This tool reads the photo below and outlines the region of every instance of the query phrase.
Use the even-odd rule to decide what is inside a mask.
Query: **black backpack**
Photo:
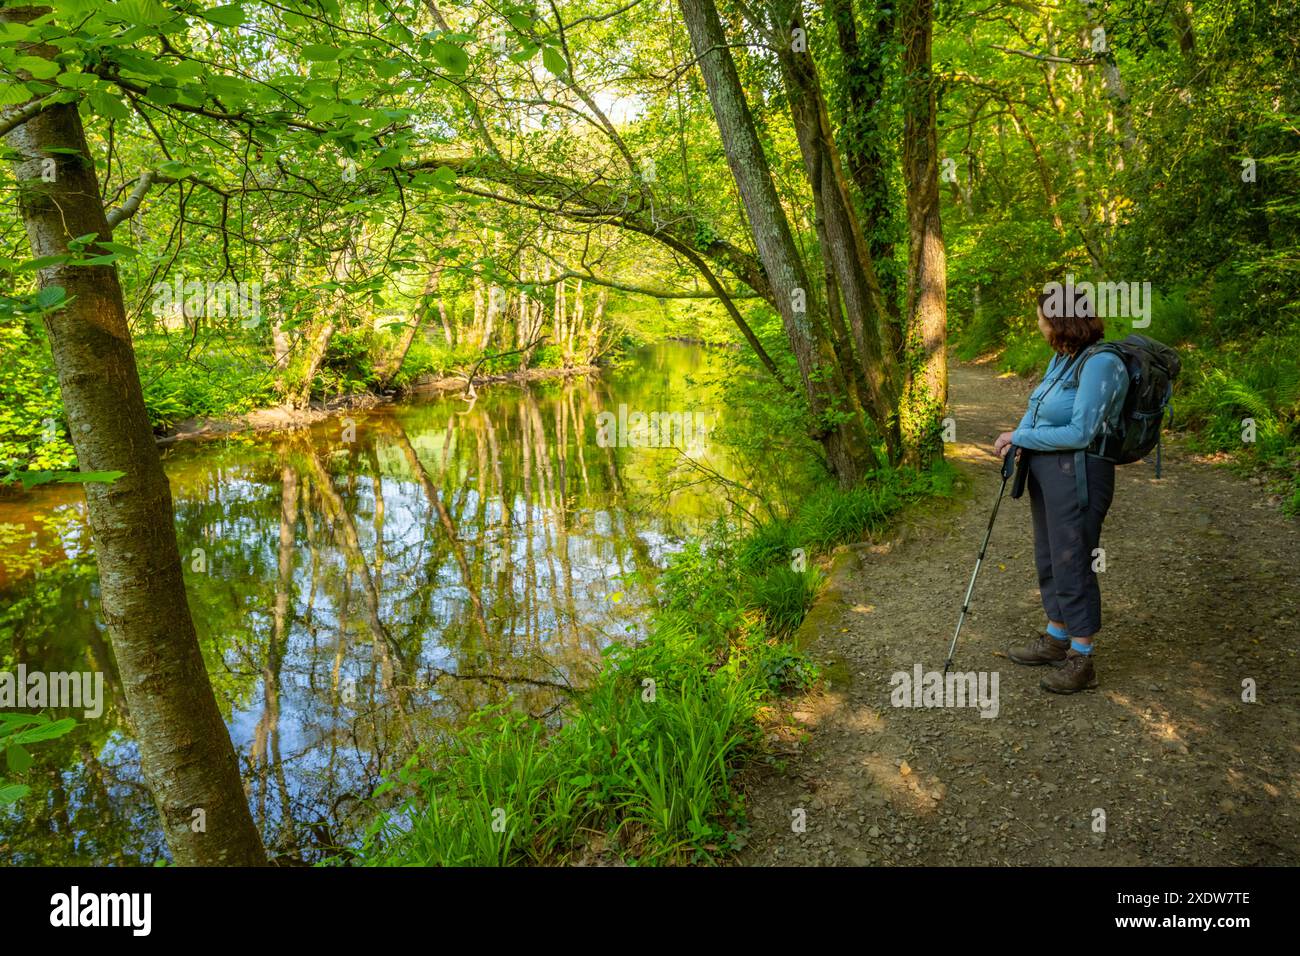
[[[1076,387],[1086,357],[1103,352],[1115,354],[1124,362],[1129,378],[1128,390],[1117,424],[1106,422],[1087,450],[1099,457],[1119,465],[1140,461],[1156,450],[1156,477],[1160,477],[1161,466],[1160,447],[1161,428],[1172,394],[1173,382],[1181,368],[1181,362],[1175,349],[1142,335],[1132,333],[1120,342],[1101,342],[1089,347],[1081,354],[1074,373]]]

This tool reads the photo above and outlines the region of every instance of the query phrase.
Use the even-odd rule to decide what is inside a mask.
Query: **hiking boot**
[[[1071,649],[1068,653],[1064,663],[1044,676],[1040,682],[1041,688],[1052,693],[1069,694],[1098,687],[1092,656],[1081,654]]]
[[[1065,661],[1069,645],[1069,641],[1058,641],[1045,632],[1039,632],[1034,640],[1028,644],[1011,647],[1007,652],[1009,658],[1014,662],[1026,665],[1059,664]]]

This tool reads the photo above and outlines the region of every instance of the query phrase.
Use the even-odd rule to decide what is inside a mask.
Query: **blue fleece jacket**
[[[1012,435],[1012,442],[1017,446],[1039,451],[1075,450],[1087,447],[1106,422],[1114,423],[1123,404],[1128,386],[1128,377],[1123,361],[1114,354],[1103,352],[1087,357],[1077,384],[1074,388],[1075,368],[1072,363],[1067,369],[1067,357],[1059,354],[1053,357],[1041,382],[1031,394],[1026,413]]]

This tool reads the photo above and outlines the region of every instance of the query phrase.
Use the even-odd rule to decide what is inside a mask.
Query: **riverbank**
[[[403,389],[383,394],[367,392],[314,401],[306,408],[298,409],[283,405],[264,407],[236,416],[194,417],[177,423],[156,437],[157,444],[164,446],[180,441],[224,437],[236,434],[287,431],[303,428],[348,412],[365,410],[393,403],[411,395],[463,392],[500,384],[520,384],[551,379],[562,379],[599,373],[602,367],[595,365],[538,368],[506,373],[478,375],[471,380],[463,375],[419,377]]]
[[[164,456],[189,600],[214,692],[231,736],[254,817],[274,857],[308,864],[361,844],[373,810],[363,799],[427,742],[444,740],[484,706],[499,701],[555,724],[555,707],[568,701],[559,685],[589,688],[605,661],[604,647],[644,635],[666,554],[706,526],[721,496],[680,473],[667,473],[673,451],[603,443],[592,423],[609,408],[728,410],[714,390],[720,354],[674,343],[658,343],[594,376],[482,389],[473,405],[458,396],[416,397],[354,413],[355,441],[340,443],[341,418],[298,431],[173,444]],[[15,861],[147,866],[168,857],[135,753],[135,737],[99,603],[94,544],[81,486],[52,482],[0,505],[0,652],[51,673],[91,668],[104,674],[104,714],[35,752],[22,818],[0,821],[0,836]],[[731,473],[724,447],[709,445],[702,460]]]
[[[818,674],[790,642],[826,576],[823,569],[836,545],[881,533],[906,503],[952,493],[952,471],[942,464],[934,472],[880,471],[853,490],[825,486],[806,498],[793,515],[738,533],[725,530],[690,542],[670,560],[659,581],[659,598],[644,641],[612,644],[592,686],[575,693],[558,726],[499,708],[483,712],[468,728],[423,754],[375,792],[397,805],[378,810],[360,854],[347,860],[369,865],[668,864],[715,862],[745,847],[750,823],[736,776],[766,749],[776,698],[811,686]]]
[[[741,351],[746,347],[743,343],[728,341],[722,341],[687,335],[670,335],[665,337],[665,340],[694,346],[732,351]]]

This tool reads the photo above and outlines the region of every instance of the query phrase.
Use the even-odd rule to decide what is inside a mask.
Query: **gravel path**
[[[751,824],[737,862],[743,865],[1294,865],[1300,862],[1300,683],[1297,679],[1297,613],[1300,609],[1300,523],[1285,517],[1258,488],[1167,443],[1163,481],[1147,463],[1122,467],[1102,538],[1107,566],[1102,578],[1104,625],[1096,647],[1099,689],[1065,698],[1039,690],[1040,669],[1017,666],[1005,657],[1005,646],[1043,625],[1033,566],[1028,498],[1004,501],[957,652],[957,670],[998,672],[998,714],[990,720],[973,708],[891,706],[891,674],[940,669],[999,482],[991,440],[1018,420],[1031,385],[976,363],[951,369],[951,407],[959,441],[947,450],[964,475],[962,498],[910,515],[888,541],[857,546],[839,559],[839,581],[809,617],[809,653],[824,666],[821,686],[783,703],[770,722],[768,756],[752,765],[743,778]],[[1243,703],[1243,680],[1254,680],[1258,702]]]

